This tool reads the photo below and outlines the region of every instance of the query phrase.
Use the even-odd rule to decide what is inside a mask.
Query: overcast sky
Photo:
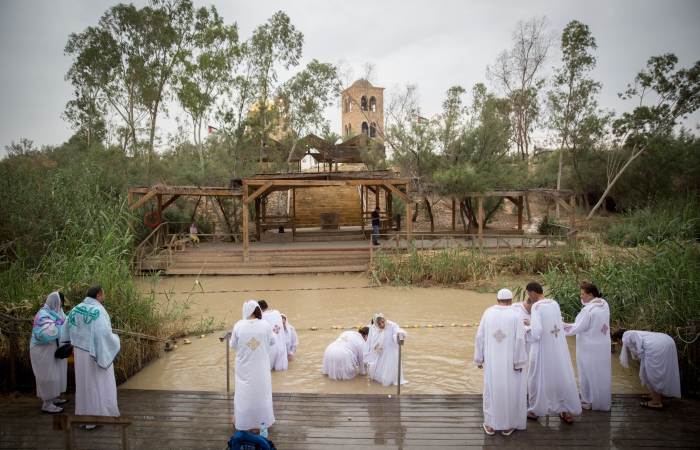
[[[227,23],[238,22],[241,39],[248,38],[254,29],[278,10],[288,13],[293,25],[305,35],[303,66],[311,59],[334,63],[342,59],[348,62],[359,76],[366,61],[376,65],[376,85],[388,88],[409,82],[419,84],[422,114],[427,117],[440,112],[445,90],[458,84],[469,90],[475,83],[486,82],[485,71],[501,51],[510,47],[511,31],[517,21],[544,15],[550,20],[552,29],[561,31],[570,20],[578,20],[588,25],[598,44],[597,67],[591,77],[603,83],[600,105],[620,112],[632,110],[631,102],[623,102],[616,97],[643,67],[650,56],[671,52],[679,56],[679,67],[688,67],[700,58],[700,0],[633,1],[597,0],[575,1],[550,0],[530,1],[442,1],[384,0],[206,1],[195,0],[197,6],[215,5]],[[96,24],[105,10],[118,2],[103,0],[0,0],[0,156],[5,155],[4,146],[21,138],[33,139],[36,146],[63,143],[73,132],[60,116],[73,91],[64,78],[72,60],[62,53],[69,34]],[[340,108],[327,110],[333,131],[341,133]],[[174,130],[173,119],[161,121],[163,134]],[[689,125],[693,126],[700,121],[698,112],[690,118]],[[548,69],[558,64],[555,56],[547,65]],[[146,1],[135,1],[140,7]]]

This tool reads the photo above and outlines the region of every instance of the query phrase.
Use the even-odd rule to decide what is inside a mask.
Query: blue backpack
[[[276,448],[272,442],[261,436],[244,431],[237,431],[237,433],[232,436],[228,444],[227,450],[276,450]]]

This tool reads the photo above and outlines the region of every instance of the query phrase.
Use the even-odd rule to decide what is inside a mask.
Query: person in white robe
[[[232,331],[229,346],[236,351],[235,369],[234,417],[233,422],[236,429],[257,433],[263,423],[268,429],[274,422],[271,376],[269,364],[269,351],[275,346],[276,338],[268,322],[262,319],[262,312],[256,300],[249,300],[244,303],[242,311],[242,319],[235,324]]]
[[[261,300],[258,302],[262,312],[263,321],[264,320],[269,323],[276,338],[275,343],[269,352],[270,364],[270,369],[279,371],[288,369],[287,345],[286,342],[283,323],[281,315],[278,310],[269,310],[266,300]]]
[[[629,368],[627,349],[634,359],[640,360],[640,370],[639,375],[641,384],[651,390],[651,395],[644,397],[645,401],[640,403],[641,406],[658,409],[663,408],[662,396],[680,398],[681,392],[677,350],[674,340],[669,336],[663,333],[629,330],[618,330],[613,335],[613,339],[622,346],[620,361],[625,368]]]
[[[281,314],[284,330],[285,339],[287,347],[287,358],[290,363],[293,360],[299,344],[298,337],[295,328],[289,323],[285,314]]]
[[[398,377],[398,370],[399,336],[404,339],[407,335],[406,331],[400,328],[397,324],[386,319],[382,313],[378,313],[374,315],[364,350],[364,361],[368,366],[369,377],[385,386],[393,385],[397,385]],[[401,373],[401,384],[409,383],[403,377],[404,372],[402,368]]]
[[[526,301],[515,303],[512,306],[522,313],[523,319],[523,327],[529,326],[530,322],[531,316],[532,301],[528,298]],[[529,355],[530,347],[529,334],[525,333],[525,346],[526,354]]]
[[[525,350],[525,333],[522,312],[512,306],[512,291],[502,288],[497,295],[498,304],[486,310],[479,324],[476,338],[474,364],[484,371],[484,389],[483,396],[484,430],[489,435],[493,435],[497,429],[505,436],[512,434],[515,429],[526,430],[527,410],[526,375],[523,371],[527,363],[527,356]]]
[[[566,336],[576,336],[576,358],[582,408],[603,411],[610,411],[611,407],[612,384],[611,363],[611,344],[609,323],[610,319],[610,312],[609,307],[594,284],[583,281],[581,285],[581,301],[584,307],[577,316],[574,324],[564,324],[564,331]]]
[[[120,415],[117,403],[117,392],[113,364],[120,350],[120,339],[112,330],[110,317],[102,304],[105,298],[105,293],[99,285],[89,286],[86,298],[72,309],[62,330],[61,343],[70,342],[74,348],[74,365],[76,382],[75,415],[116,416]]]
[[[356,377],[356,366],[361,376],[365,374],[364,355],[364,346],[369,333],[369,327],[363,327],[356,331],[345,331],[332,343],[325,349],[322,365],[322,373],[331,379],[336,380],[342,380],[351,379]]]
[[[542,287],[538,282],[530,282],[525,290],[532,292],[536,300],[532,305],[531,323],[528,331],[532,340],[530,352],[529,375],[528,373],[529,401],[528,418],[536,420],[538,416],[542,416],[553,413],[559,413],[560,418],[567,424],[573,424],[573,419],[570,414],[580,414],[582,410],[570,355],[563,328],[563,323],[559,306],[556,301],[544,298]]]
[[[60,413],[64,410],[58,406],[69,400],[59,398],[60,394],[66,391],[67,366],[63,364],[64,360],[54,357],[61,331],[66,318],[61,316],[61,304],[59,292],[52,292],[47,298],[45,304],[37,313],[34,319],[30,344],[30,358],[33,371],[35,376],[37,396],[43,400],[42,412],[52,414]]]

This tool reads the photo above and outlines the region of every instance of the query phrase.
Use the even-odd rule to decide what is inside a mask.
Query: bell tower
[[[364,132],[368,137],[373,138],[382,135],[384,131],[383,110],[383,94],[384,88],[375,87],[368,81],[364,79],[359,79],[341,93],[342,103],[342,128],[341,133],[343,140],[347,140],[350,136],[356,136]]]

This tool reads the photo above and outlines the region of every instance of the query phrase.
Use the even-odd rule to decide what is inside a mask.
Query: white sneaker
[[[581,402],[581,405],[582,409],[589,410],[591,410],[591,405],[587,403]]]
[[[63,408],[61,408],[55,405],[52,405],[46,408],[42,408],[42,413],[51,414],[55,414],[63,412]]]

